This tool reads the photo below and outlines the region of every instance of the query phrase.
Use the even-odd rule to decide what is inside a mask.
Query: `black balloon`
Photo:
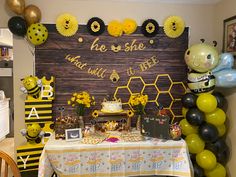
[[[229,159],[230,153],[229,149],[225,149],[225,150],[216,154],[217,161],[223,165],[227,165],[225,164],[227,163]]]
[[[191,108],[187,111],[186,116],[186,118],[188,122],[192,125],[196,125],[197,126],[201,125],[204,121],[205,117],[205,114],[197,108]]]
[[[210,142],[215,142],[218,138],[218,132],[217,128],[213,125],[208,123],[204,123],[204,124],[200,126],[198,132],[199,130],[199,134],[200,136],[204,141],[209,143]]]
[[[213,92],[212,95],[214,95],[217,100],[217,107],[222,108],[223,108],[227,105],[227,101],[224,97],[223,94],[222,94],[219,92]]]
[[[23,18],[18,16],[15,16],[11,18],[10,19],[8,22],[8,27],[11,32],[16,35],[21,36],[25,36],[27,32],[27,27],[26,22]]]
[[[189,108],[196,107],[196,101],[198,96],[192,93],[186,93],[182,98],[181,100],[184,107]]]
[[[194,154],[190,153],[189,156],[190,154],[190,158],[192,162],[195,162],[196,160],[196,154]]]
[[[216,150],[216,152],[222,152],[228,149],[229,149],[224,139],[220,138],[215,142],[212,144],[215,146]]]
[[[203,177],[204,175],[204,170],[199,166],[195,163],[193,165],[194,173],[194,177]]]

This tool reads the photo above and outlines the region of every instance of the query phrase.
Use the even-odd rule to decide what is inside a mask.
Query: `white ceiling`
[[[219,2],[223,0],[156,0],[164,3],[183,3],[187,4],[185,3],[190,4],[214,4]]]
[[[124,1],[128,2],[126,1],[133,2],[153,2],[168,3],[173,3],[177,4],[175,3],[184,4],[215,4],[223,0],[112,0],[115,1]]]

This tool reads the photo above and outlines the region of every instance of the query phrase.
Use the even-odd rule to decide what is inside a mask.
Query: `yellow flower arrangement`
[[[83,116],[84,114],[85,108],[89,108],[92,106],[90,105],[95,105],[94,97],[93,96],[91,97],[89,93],[85,91],[84,91],[77,93],[73,93],[71,98],[68,101],[68,105],[72,105],[70,106],[75,107],[75,110],[78,116]]]
[[[139,115],[144,114],[145,114],[144,109],[148,101],[148,95],[138,94],[136,95],[131,95],[129,100],[129,104],[133,107],[134,107],[135,110]]]

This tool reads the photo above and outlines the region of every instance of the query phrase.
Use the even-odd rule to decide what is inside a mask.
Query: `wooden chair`
[[[16,163],[15,162],[9,155],[2,151],[0,151],[0,177],[2,173],[2,169],[3,171],[3,177],[8,177],[8,167],[10,167],[13,175],[15,177],[21,177],[21,175]],[[6,166],[4,168],[3,164]],[[1,162],[5,161],[5,163],[4,163]],[[3,165],[3,169],[2,168]]]

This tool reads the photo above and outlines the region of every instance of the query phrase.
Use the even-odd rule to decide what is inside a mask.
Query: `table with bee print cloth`
[[[163,175],[187,177],[192,177],[192,167],[188,152],[187,146],[184,140],[175,141],[171,140],[166,140],[166,141],[154,139],[137,142],[124,142],[120,141],[116,143],[108,142],[105,141],[99,144],[91,145],[93,144],[83,144],[79,141],[70,142],[63,140],[55,140],[54,136],[51,137],[45,146],[40,158],[38,177],[51,177],[54,171],[60,177],[117,177],[138,176],[159,175]]]

